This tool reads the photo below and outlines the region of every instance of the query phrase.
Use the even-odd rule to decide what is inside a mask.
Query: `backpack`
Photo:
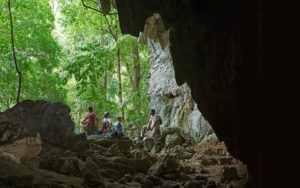
[[[161,126],[162,124],[162,120],[161,116],[158,116],[158,117],[160,124]]]
[[[103,123],[101,124],[100,124],[98,128],[98,132],[99,132],[103,133],[105,130],[106,129]]]

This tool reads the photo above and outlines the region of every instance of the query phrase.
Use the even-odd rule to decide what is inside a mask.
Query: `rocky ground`
[[[73,124],[69,120],[69,109],[59,104],[53,104],[45,102],[38,102],[28,101],[0,114],[0,187],[44,187],[64,188],[71,187],[89,187],[93,188],[108,187],[140,187],[147,188],[155,187],[214,188],[245,187],[246,167],[240,162],[230,156],[222,142],[210,142],[199,144],[194,144],[180,137],[178,130],[169,128],[162,130],[163,135],[160,143],[155,145],[151,138],[147,137],[143,140],[130,138],[126,136],[121,138],[103,137],[94,135],[87,137],[83,134],[76,135],[71,132]],[[47,119],[39,119],[47,116]]]

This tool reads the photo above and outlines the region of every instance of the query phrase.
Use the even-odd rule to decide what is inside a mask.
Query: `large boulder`
[[[70,108],[62,103],[53,103],[45,101],[36,101],[26,100],[5,111],[0,113],[0,145],[2,144],[11,143],[18,139],[30,136],[31,137],[35,137],[39,132],[42,141],[50,144],[59,145],[63,147],[66,147],[71,144],[73,144],[69,142],[74,135],[74,124],[72,121],[70,114]]]
[[[6,188],[13,187],[35,187],[39,188],[62,187],[66,187],[83,188],[82,183],[83,183],[82,179],[76,177],[72,177],[60,174],[45,170],[39,169],[32,169],[22,164],[17,164],[10,159],[0,158],[0,187]]]

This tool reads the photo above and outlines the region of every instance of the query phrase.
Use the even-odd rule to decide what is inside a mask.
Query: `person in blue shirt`
[[[120,116],[117,117],[117,122],[114,127],[113,135],[118,136],[123,136],[122,125],[123,118]]]

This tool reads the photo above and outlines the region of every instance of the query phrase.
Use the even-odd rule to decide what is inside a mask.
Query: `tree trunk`
[[[134,81],[133,74],[131,68],[131,67],[127,61],[124,61],[124,64],[128,73],[128,78],[129,76],[130,83],[132,87],[133,89],[134,87]]]
[[[108,82],[107,84],[108,80],[108,77],[107,70],[104,71],[103,80],[103,86],[105,98],[106,102],[107,100],[107,88]]]
[[[14,39],[13,22],[11,10],[11,2],[12,1],[8,0],[8,6],[10,22],[11,41],[11,45],[13,57],[14,62],[16,70],[17,73],[19,77],[18,82],[17,101],[16,99],[17,105],[19,102],[21,92],[21,88],[22,78],[21,71],[19,69],[17,62],[15,50],[14,43]]]
[[[133,88],[135,93],[138,98],[138,102],[134,103],[135,108],[138,109],[139,109],[140,105],[140,82],[141,76],[140,63],[138,47],[137,41],[135,40],[132,45],[133,64],[134,68],[134,77]]]
[[[77,123],[79,126],[79,132],[83,131],[82,130],[81,121],[83,117],[82,118],[81,109],[81,103],[79,98],[76,98],[76,110],[78,111],[77,116]]]
[[[11,108],[10,107],[10,98],[8,96],[6,107],[7,105],[7,109]]]
[[[121,104],[123,103],[122,92],[122,86],[121,71],[121,65],[120,54],[120,50],[121,49],[117,48],[117,72],[118,78],[119,92],[118,90],[119,103]],[[124,119],[124,111],[122,107],[121,110],[121,111],[123,119]]]
[[[109,13],[111,9],[111,5],[110,0],[98,0],[99,7],[99,11],[101,11],[103,15],[105,15],[109,14]]]

